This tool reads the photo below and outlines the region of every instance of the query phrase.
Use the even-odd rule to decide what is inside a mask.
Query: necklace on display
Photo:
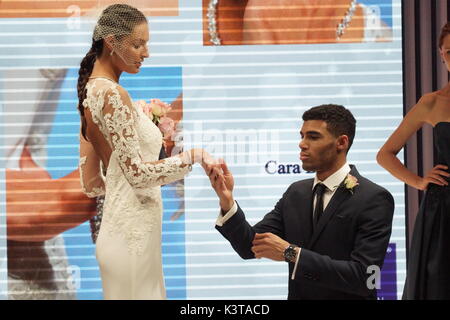
[[[208,23],[208,27],[210,38],[210,42],[215,45],[222,45],[221,40],[219,36],[219,32],[217,26],[217,7],[219,0],[210,0],[208,7],[207,13]],[[352,20],[356,10],[357,4],[357,0],[351,0],[350,7],[347,11],[344,17],[341,21],[337,26],[336,33],[336,40],[340,40],[340,39],[344,34],[348,26]]]
[[[344,17],[338,25],[337,27],[336,34],[336,38],[338,41],[342,37],[346,30],[348,26],[352,20],[356,10],[357,5],[357,1],[356,0],[352,0],[350,6],[350,7],[347,11]]]

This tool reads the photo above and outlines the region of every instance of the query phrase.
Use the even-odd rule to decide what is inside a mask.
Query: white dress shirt
[[[326,186],[323,197],[323,209],[325,210],[332,197],[336,191],[338,187],[343,181],[349,173],[351,169],[347,161],[342,167],[323,181],[319,181],[316,174],[313,185],[313,190],[317,183],[321,182]],[[236,201],[231,209],[224,215],[220,213],[218,218],[215,224],[220,227],[224,225],[237,211],[238,207]],[[299,251],[292,275],[292,280],[295,280],[295,275],[301,252],[301,247]],[[313,213],[317,201],[316,196],[315,196],[313,204]]]

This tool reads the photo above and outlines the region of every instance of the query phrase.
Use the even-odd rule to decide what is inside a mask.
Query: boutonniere
[[[158,99],[153,99],[148,103],[144,100],[140,100],[134,103],[137,108],[141,108],[144,113],[160,130],[163,135],[164,140],[169,140],[175,132],[175,121],[166,115],[172,110],[170,105]]]
[[[357,178],[356,178],[350,174],[349,173],[344,181],[344,184],[345,188],[351,192],[353,195],[354,191],[354,188],[359,185]]]

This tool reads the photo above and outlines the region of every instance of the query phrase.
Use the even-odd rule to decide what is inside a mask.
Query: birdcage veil
[[[148,9],[145,5],[145,1],[141,0],[131,1],[126,1],[98,0],[95,7],[86,14],[86,18],[91,22],[92,30],[92,37],[93,41],[109,39],[112,47],[111,55],[116,54],[128,65],[135,64],[140,58],[131,54],[129,49],[133,46],[148,45],[142,43],[140,34],[136,33],[137,27],[144,24],[149,25],[145,14],[148,14]]]

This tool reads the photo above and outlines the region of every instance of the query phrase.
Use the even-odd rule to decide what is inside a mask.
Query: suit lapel
[[[342,203],[350,198],[352,194],[349,190],[346,189],[344,183],[342,182],[331,199],[323,213],[317,225],[314,229],[312,237],[308,247],[312,248],[320,236],[323,230],[330,220],[334,215]],[[350,174],[354,176],[358,179],[359,178],[359,174],[354,166],[351,165],[351,169]]]
[[[312,207],[312,188],[314,180],[312,179],[302,187],[305,189],[300,190],[299,194],[301,195],[299,205],[300,212],[302,216],[301,218],[304,224],[300,226],[300,234],[304,244],[307,246],[312,236],[313,230]]]

